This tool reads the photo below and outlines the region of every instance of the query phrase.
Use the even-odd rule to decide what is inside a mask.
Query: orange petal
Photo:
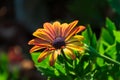
[[[34,32],[33,34],[34,36],[44,40],[50,42],[52,42],[54,40],[50,37],[52,36],[50,36],[46,33],[43,31],[39,32]]]
[[[34,52],[35,51],[45,48],[46,47],[35,46],[30,49],[30,53]]]
[[[44,34],[45,32],[53,41],[55,39],[55,35],[54,34],[50,34],[52,33],[47,30],[43,30]]]
[[[59,21],[57,21],[53,23],[53,25],[55,32],[56,36],[55,34],[56,37],[60,36],[60,32],[61,26]]]
[[[67,48],[79,51],[83,51],[85,49],[81,47],[83,46],[79,46],[72,44],[67,44],[66,47]]]
[[[46,29],[51,35],[55,36],[55,31],[53,25],[51,23],[45,22],[47,23],[44,23],[43,27],[44,25],[44,29]]]
[[[85,30],[86,27],[84,26],[79,26],[76,32],[77,33],[81,31]]]
[[[62,37],[64,37],[66,33],[65,31],[68,27],[69,25],[67,23],[63,23],[61,26],[62,29],[61,32]]]
[[[41,52],[38,58],[38,62],[40,62],[44,60],[50,53],[51,52],[47,50],[49,49],[45,49],[42,53]]]
[[[31,40],[27,43],[30,45],[34,45],[43,44],[50,45],[50,43],[46,41],[39,38],[36,38]]]
[[[85,27],[84,26],[80,26],[78,27],[73,29],[68,35],[69,36],[64,37],[66,38],[65,41],[66,41],[71,38],[71,35],[72,37],[75,33],[76,34],[81,31],[85,29]]]
[[[38,32],[39,33],[43,31],[45,29],[41,28],[39,28],[34,32]]]
[[[56,60],[58,55],[58,51],[55,50],[54,53],[53,52],[50,56],[50,66],[53,66]]]
[[[74,20],[76,21],[71,22],[67,28],[66,27],[65,34],[66,32],[65,37],[68,36],[68,35],[71,31],[76,25],[78,22],[78,20]]]
[[[63,49],[64,53],[68,56],[74,60],[76,57],[72,50],[68,48],[64,48],[66,49]]]

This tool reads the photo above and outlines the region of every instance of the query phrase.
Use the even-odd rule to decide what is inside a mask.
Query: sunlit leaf
[[[112,76],[108,76],[108,80],[114,80]]]
[[[65,67],[61,64],[56,63],[55,66],[55,67],[61,74],[66,75]]]
[[[116,45],[114,44],[115,45],[108,46],[108,47],[105,51],[105,53],[111,57],[111,58],[116,59],[116,53],[117,55],[116,49]]]
[[[120,42],[120,31],[113,31],[116,41]]]
[[[110,31],[112,34],[113,30],[116,30],[116,27],[114,23],[108,18],[106,18],[106,26],[109,32]]]
[[[104,60],[100,58],[97,58],[97,61],[96,61],[99,66],[101,67],[105,65]]]
[[[5,73],[0,74],[0,80],[7,80],[9,74],[5,72]]]

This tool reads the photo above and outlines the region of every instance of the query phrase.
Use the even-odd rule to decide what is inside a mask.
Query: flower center
[[[63,38],[61,37],[57,37],[53,42],[53,47],[57,49],[59,49],[63,46],[65,46],[65,42]]]

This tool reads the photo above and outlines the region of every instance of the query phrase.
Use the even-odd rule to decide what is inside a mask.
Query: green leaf
[[[82,34],[85,38],[84,42],[88,45],[92,46],[92,47],[96,48],[97,44],[97,42],[96,35],[93,33],[91,28],[89,24],[87,27],[87,28]]]
[[[32,58],[32,59],[34,62],[36,67],[47,68],[51,67],[50,68],[52,67],[49,65],[49,56],[45,57],[47,58],[45,59],[41,62],[38,62],[38,57],[40,54],[40,52],[35,52],[31,54]]]
[[[103,40],[111,45],[114,43],[114,38],[109,32],[109,31],[104,28],[102,28],[101,37]]]
[[[112,76],[108,76],[108,80],[114,80]]]
[[[116,30],[116,27],[114,23],[108,18],[106,18],[106,26],[109,32],[110,31],[112,34],[113,30]]]
[[[38,57],[40,54],[40,52],[33,52],[35,53],[31,53],[32,60],[33,60],[35,64],[39,64],[38,61]]]
[[[117,54],[116,55],[117,59],[116,60],[120,62],[120,43],[118,42],[116,42],[116,48]]]
[[[97,39],[95,34],[92,35],[91,45],[95,48],[97,47]]]
[[[0,75],[0,80],[9,80],[7,79],[9,75],[9,74],[5,72],[1,74]]]
[[[115,38],[116,41],[119,42],[120,42],[120,31],[113,31]]]
[[[90,41],[88,33],[88,32],[87,28],[83,33],[82,31],[82,34],[85,38],[84,43],[88,44],[89,45],[90,45]]]
[[[56,63],[55,66],[55,67],[61,74],[66,75],[65,67],[61,64]]]
[[[8,61],[9,63],[8,59],[8,55],[7,57],[6,53],[2,52],[0,54],[0,65],[1,63],[0,68],[0,73],[7,72],[8,72]]]
[[[96,61],[99,66],[101,67],[105,65],[104,62],[105,61],[101,58],[97,58],[97,61]]]
[[[60,75],[66,75],[65,67],[61,64],[63,63],[58,64],[56,60],[56,62],[54,66],[50,66],[49,63],[49,56],[44,60],[43,61],[39,63],[38,60],[38,56],[41,54],[38,52],[33,53],[31,54],[32,58],[33,62],[34,60],[35,65],[39,71],[43,73],[48,76],[56,77]]]
[[[59,75],[54,73],[56,73],[54,69],[53,70],[44,68],[39,67],[37,68],[41,73],[42,71],[43,75],[54,77],[58,76]]]
[[[104,54],[105,48],[104,50],[103,44],[104,46],[103,42],[104,41],[100,39],[99,41],[99,45],[98,50],[100,54]]]
[[[55,74],[55,69],[51,66],[49,64],[49,56],[41,62],[39,64],[38,59],[39,54],[40,56],[40,52],[35,52],[31,54],[32,58],[32,59],[34,62],[36,67],[39,71],[44,73],[45,75],[56,76],[59,74]]]
[[[116,44],[112,45],[108,46],[108,47],[105,51],[105,53],[113,59],[116,59],[116,55],[117,53],[116,48]]]

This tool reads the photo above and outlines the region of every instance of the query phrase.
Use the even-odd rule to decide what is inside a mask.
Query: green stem
[[[120,62],[117,61],[106,56],[99,53],[93,48],[92,47],[85,44],[85,47],[87,51],[88,51],[90,55],[94,55],[98,57],[100,57],[111,62],[112,63],[116,64],[120,66]]]

